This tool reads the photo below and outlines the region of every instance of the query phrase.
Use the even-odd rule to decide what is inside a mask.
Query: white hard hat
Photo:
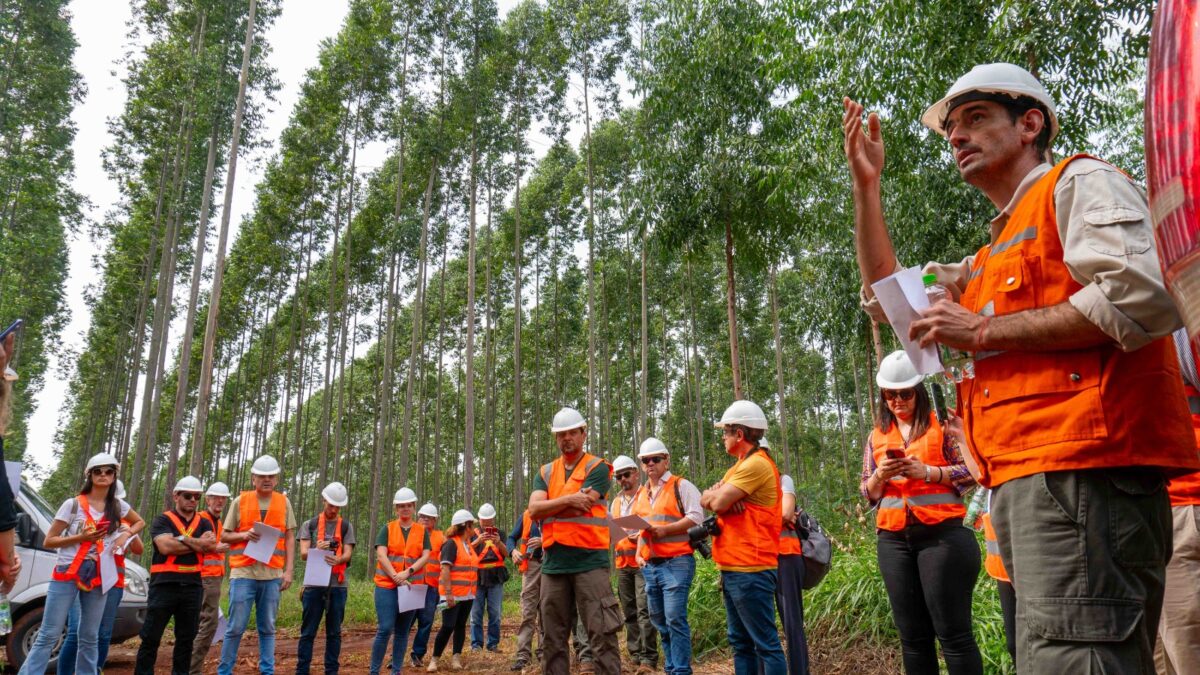
[[[277,475],[282,472],[280,466],[275,458],[269,455],[262,455],[255,460],[250,471],[253,475],[266,476],[272,476]]]
[[[747,400],[736,400],[724,412],[720,420],[714,426],[720,428],[730,425],[739,425],[754,429],[766,430],[768,426],[764,411],[756,404]]]
[[[122,500],[127,498],[127,494],[124,485],[122,481],[118,480],[115,487],[115,497]]]
[[[322,498],[332,506],[343,507],[348,503],[348,492],[346,487],[340,482],[335,481],[326,486],[321,493]]]
[[[923,380],[923,376],[919,374],[907,355],[903,350],[898,350],[886,356],[880,364],[876,377],[876,383],[880,388],[896,390],[913,388]]]
[[[469,510],[464,509],[460,509],[453,514],[452,518],[451,525],[455,526],[476,520]]]
[[[203,492],[203,486],[199,479],[189,475],[178,480],[174,486],[173,492]]]
[[[586,427],[586,422],[581,414],[575,409],[568,407],[564,407],[555,414],[552,421],[551,432],[557,433],[582,427]]]
[[[484,503],[480,508],[478,513],[479,519],[494,519],[496,516],[496,509],[489,503]]]
[[[420,516],[424,516],[436,518],[439,516],[437,507],[431,503],[426,503],[419,509],[418,514]]]
[[[921,119],[924,125],[944,137],[943,125],[951,110],[951,104],[964,95],[974,93],[985,94],[1002,94],[1014,97],[1027,96],[1045,105],[1049,114],[1050,141],[1058,135],[1059,127],[1054,101],[1039,80],[1023,68],[1009,63],[993,63],[976,66],[952,85],[945,96],[926,110]]]
[[[758,440],[758,447],[766,449],[770,449],[770,445],[766,437],[764,437]]]
[[[411,489],[407,487],[402,487],[394,493],[393,503],[394,505],[410,503],[414,503],[418,500],[416,493]]]
[[[622,455],[615,459],[612,465],[613,472],[616,473],[629,469],[636,469],[637,467],[636,463],[629,457]]]
[[[85,468],[85,474],[90,473],[93,468],[112,465],[119,470],[120,464],[114,456],[108,453],[100,453],[91,457],[88,461]]]
[[[205,496],[224,497],[230,497],[231,495],[229,488],[225,483],[218,481],[210,485]]]
[[[639,458],[658,455],[669,455],[669,451],[662,441],[654,437],[649,437],[641,443],[637,457]]]

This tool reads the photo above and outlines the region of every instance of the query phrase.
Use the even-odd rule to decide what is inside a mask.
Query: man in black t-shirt
[[[169,622],[174,619],[175,641],[171,675],[186,675],[189,671],[195,636],[198,630],[202,596],[201,570],[202,564],[200,553],[212,552],[218,546],[211,524],[197,513],[197,507],[203,489],[199,479],[186,475],[176,483],[173,494],[174,508],[156,517],[151,526],[153,552],[147,614],[140,635],[141,643],[136,658],[135,675],[153,675],[161,638]]]

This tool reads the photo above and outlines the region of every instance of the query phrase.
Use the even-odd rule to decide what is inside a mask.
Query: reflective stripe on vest
[[[802,555],[802,544],[799,536],[799,532],[793,526],[785,525],[780,534],[780,555]]]
[[[776,497],[774,504],[765,506],[749,503],[748,499],[741,500],[744,508],[741,513],[727,512],[717,518],[722,533],[713,539],[712,557],[718,569],[735,571],[740,568],[756,568],[769,569],[777,567],[782,513],[782,495],[780,475],[774,462],[767,451],[761,448],[737,461],[726,473],[723,479],[728,482],[740,465],[754,456],[760,456],[768,462],[774,478]]]
[[[677,487],[681,478],[673,474],[658,490],[651,501],[649,482],[639,495],[634,510],[653,526],[668,526],[684,518],[683,508],[676,498]],[[653,539],[649,539],[644,532],[639,541],[639,552],[644,559],[657,558],[671,558],[693,554],[686,531],[684,532]]]
[[[287,518],[287,498],[279,492],[272,492],[265,518],[261,516],[256,491],[245,491],[239,495],[239,520],[237,532],[246,532],[251,530],[254,524],[259,521],[284,533],[277,541],[272,555],[266,566],[275,569],[281,569],[285,566]],[[231,546],[230,567],[235,568],[251,566],[259,562],[242,554],[248,542],[239,542]]]
[[[87,557],[90,550],[95,547],[97,556],[103,551],[103,538],[99,542],[85,541],[80,543],[75,557],[65,572],[59,572],[56,565],[52,573],[52,579],[58,581],[72,581],[79,584],[78,571],[83,562]],[[98,524],[91,515],[90,506],[85,495],[77,495],[79,507],[84,516],[87,530],[106,529],[109,522],[105,516]],[[102,582],[98,572],[91,584],[92,588],[99,587]]]
[[[637,567],[636,557],[638,547],[636,542],[627,536],[623,536],[616,540],[613,549],[615,565],[618,569]],[[639,486],[630,500],[629,514],[621,506],[624,496],[623,492],[617,495],[609,504],[610,517],[618,518],[637,513],[637,503],[644,491],[643,487]]]
[[[202,577],[222,577],[224,573],[225,554],[220,552],[206,553],[202,555],[202,566],[201,573]],[[209,511],[205,510],[200,513],[201,517],[205,518],[213,527],[217,542],[220,543],[223,532],[223,523],[219,517],[214,517]]]
[[[531,529],[532,520],[528,510],[525,510],[522,517],[522,527],[520,537],[518,541],[518,549],[521,554],[521,560],[518,566],[519,570],[522,574],[526,572],[529,566],[528,541]]]
[[[178,555],[168,555],[163,563],[153,564],[150,570],[151,574],[164,573],[199,574],[202,567],[199,561],[199,554],[195,553],[199,562],[187,565],[181,565],[176,562]],[[175,527],[176,531],[184,536],[191,537],[201,522],[200,513],[195,513],[191,521],[185,526],[174,511],[163,512]]]
[[[414,521],[405,537],[400,521],[396,519],[388,522],[388,534],[387,557],[396,572],[400,572],[416,563],[424,552],[424,527]],[[397,587],[377,558],[374,581],[377,586],[390,589]],[[409,583],[415,585],[425,583],[427,571],[421,574],[415,574],[409,579]]]
[[[938,483],[927,483],[922,479],[899,478],[883,482],[883,495],[878,504],[876,527],[889,531],[901,531],[909,524],[908,511],[921,523],[932,525],[954,518],[964,518],[966,511],[961,498],[952,487]],[[944,439],[942,429],[935,416],[931,414],[926,432],[918,438],[912,439],[906,449],[897,423],[893,423],[887,435],[876,426],[871,435],[871,448],[876,465],[883,462],[889,451],[900,451],[924,464],[935,467],[949,467],[943,448]]]
[[[965,429],[980,469],[982,486],[993,487],[1013,479],[1044,472],[1134,466],[1149,466],[1196,471],[1200,465],[1177,360],[1170,337],[1161,338],[1128,353],[1112,342],[1079,349],[1044,351],[1006,351],[976,361],[976,377],[960,383],[958,397],[963,413]],[[1016,205],[994,245],[982,247],[974,257],[970,280],[959,302],[975,314],[990,304],[996,317],[1063,304],[1083,288],[1066,265],[1057,222],[1055,189],[1066,167],[1083,156],[1077,155],[1059,163],[1032,185]],[[1149,208],[1143,202],[1083,215],[1096,226],[1149,228]]]
[[[988,575],[995,579],[1008,582],[1010,580],[1002,561],[994,527],[991,520],[990,512],[985,512],[982,516],[986,550],[984,565]]]
[[[603,501],[598,501],[587,515],[575,517],[556,516],[545,519],[542,524],[543,548],[548,550],[556,544],[592,550],[608,550],[610,546],[610,530],[608,525],[607,508]],[[564,461],[561,457],[542,467],[542,475],[547,487],[548,499],[555,499],[560,496],[579,492],[591,471],[602,464],[611,479],[612,467],[601,459],[583,452],[570,475],[566,475]]]
[[[449,588],[439,581],[439,594],[444,598],[453,596],[456,602],[468,600],[475,598],[478,576],[478,559],[461,534],[448,539],[455,542],[457,550],[455,564],[442,566],[449,569]]]
[[[505,564],[499,553],[499,552],[493,541],[488,540],[483,542],[483,551],[477,554],[479,562],[478,569],[494,569],[504,567]],[[488,554],[489,550],[493,553],[494,560],[483,563],[483,558]]]
[[[430,530],[431,552],[430,558],[425,567],[424,578],[424,583],[433,588],[437,588],[440,574],[440,564],[438,560],[445,538],[443,531],[439,530]]]

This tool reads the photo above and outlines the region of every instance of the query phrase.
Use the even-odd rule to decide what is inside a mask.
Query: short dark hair
[[[1046,156],[1050,148],[1052,119],[1048,108],[1041,102],[1027,95],[1013,96],[996,92],[986,92],[972,91],[963,94],[950,101],[947,107],[946,118],[942,120],[942,129],[945,130],[950,112],[960,106],[973,101],[992,101],[1002,106],[1007,112],[1011,122],[1015,123],[1027,112],[1032,109],[1040,110],[1045,124],[1034,141],[1034,147],[1040,156]]]

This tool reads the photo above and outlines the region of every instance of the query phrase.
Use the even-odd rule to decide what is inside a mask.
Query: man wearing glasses
[[[642,532],[638,558],[644,577],[651,621],[662,638],[665,660],[665,671],[670,675],[691,675],[691,637],[687,614],[687,601],[695,571],[693,552],[687,533],[688,529],[703,522],[700,492],[692,482],[671,473],[669,451],[659,439],[651,437],[641,443],[638,456],[648,476],[645,488],[639,496],[636,511],[652,526]]]
[[[135,674],[140,675],[153,675],[162,636],[169,622],[174,619],[175,642],[171,673],[185,673],[189,672],[195,637],[199,627],[199,619],[203,592],[201,582],[202,554],[216,550],[217,542],[211,522],[200,516],[197,509],[203,488],[199,480],[191,476],[185,476],[176,483],[173,494],[174,508],[156,517],[151,526],[153,550],[147,614],[140,636],[141,641],[136,658]]]
[[[626,633],[627,648],[638,674],[655,671],[658,653],[648,606],[644,579],[637,561],[637,540],[641,530],[626,530],[626,535],[614,544],[614,554],[618,577],[618,595],[623,611]],[[615,519],[635,514],[640,495],[645,491],[640,485],[640,475],[633,460],[623,454],[614,460],[613,469],[620,491],[609,503],[610,516]]]

